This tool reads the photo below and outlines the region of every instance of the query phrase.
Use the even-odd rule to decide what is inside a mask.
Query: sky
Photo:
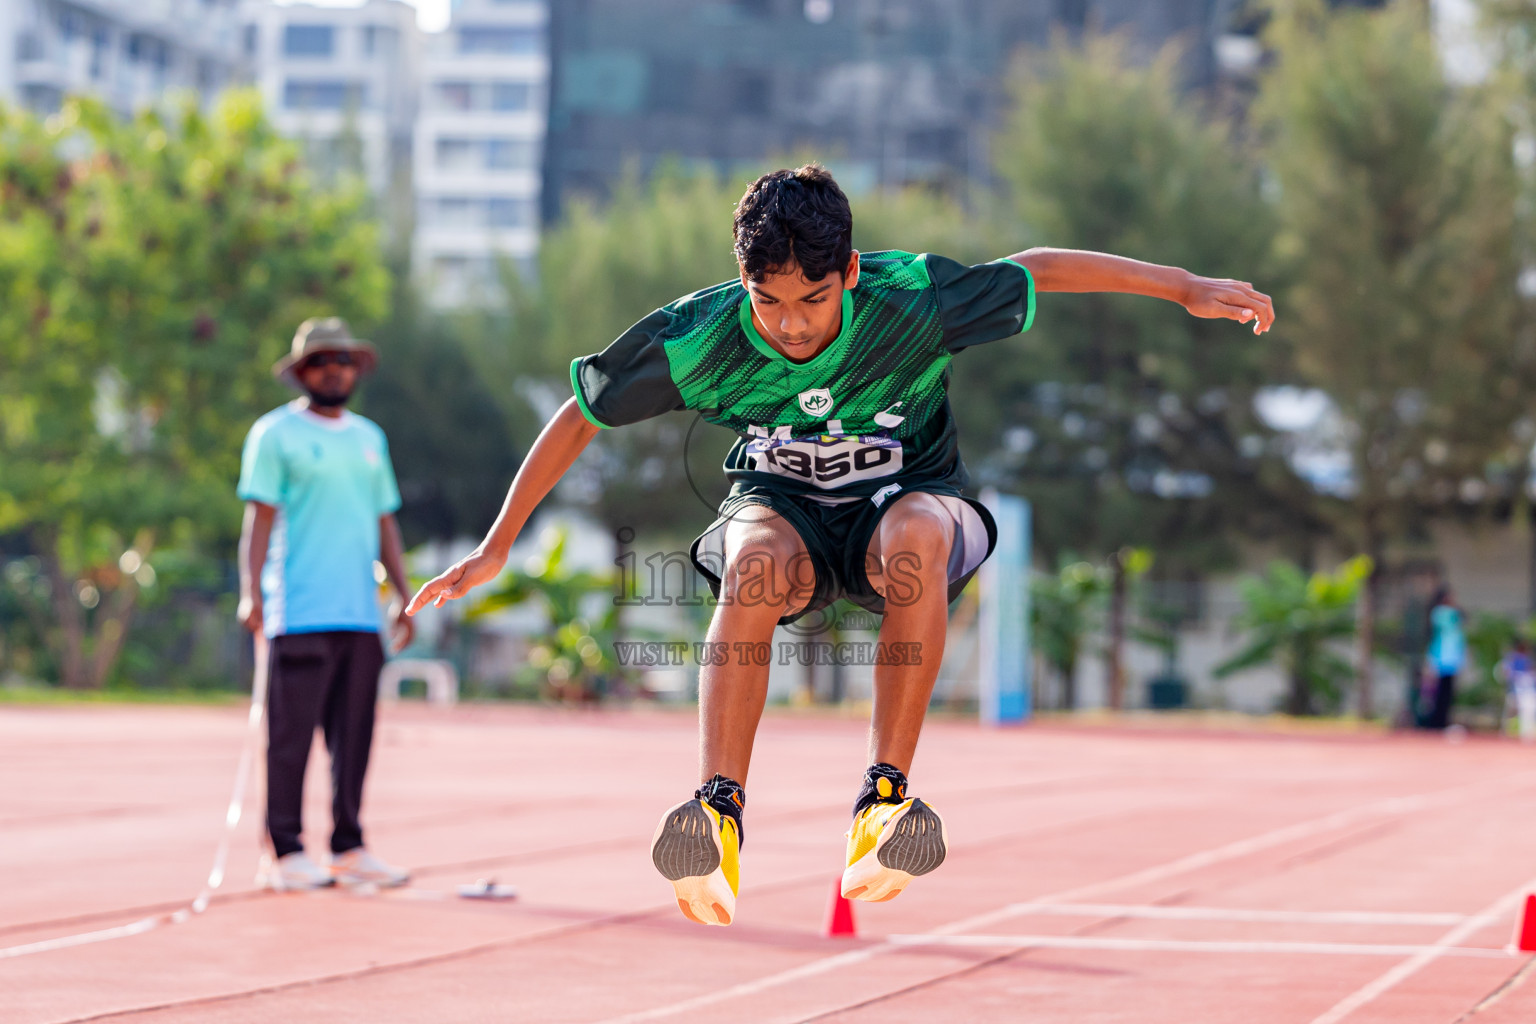
[[[439,31],[446,27],[449,19],[451,0],[404,0],[418,9],[418,24],[425,31]],[[299,0],[320,6],[353,7],[361,5],[361,0]]]

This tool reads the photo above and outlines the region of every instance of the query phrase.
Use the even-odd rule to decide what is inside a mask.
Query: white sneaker
[[[389,888],[404,885],[410,878],[409,872],[385,863],[362,846],[341,854],[333,855],[330,868],[331,876],[337,883],[350,887],[371,885],[382,888]]]
[[[257,879],[258,884],[276,891],[305,891],[328,887],[333,884],[332,876],[309,858],[304,851],[297,851],[273,860],[269,854],[264,857]]]

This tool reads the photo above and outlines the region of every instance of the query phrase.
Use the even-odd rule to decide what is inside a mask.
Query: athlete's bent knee
[[[804,549],[788,524],[779,519],[776,523],[755,524],[743,531],[730,547],[721,581],[721,600],[741,605],[771,608],[781,614],[793,604],[797,608],[796,599],[814,585],[814,573]]]

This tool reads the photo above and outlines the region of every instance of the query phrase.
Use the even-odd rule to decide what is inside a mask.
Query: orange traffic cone
[[[1536,894],[1531,894],[1526,897],[1522,913],[1517,924],[1517,929],[1515,937],[1515,947],[1522,952],[1536,952]]]
[[[857,934],[853,913],[852,902],[841,895],[841,877],[834,881],[823,930],[823,936],[829,938],[841,937],[856,938]]]

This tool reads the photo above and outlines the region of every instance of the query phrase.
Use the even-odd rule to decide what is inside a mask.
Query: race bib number
[[[792,438],[758,438],[749,443],[747,451],[755,455],[755,469],[798,479],[821,489],[835,489],[854,482],[886,477],[898,472],[902,467],[903,457],[901,442],[886,435],[831,435],[823,434]]]

